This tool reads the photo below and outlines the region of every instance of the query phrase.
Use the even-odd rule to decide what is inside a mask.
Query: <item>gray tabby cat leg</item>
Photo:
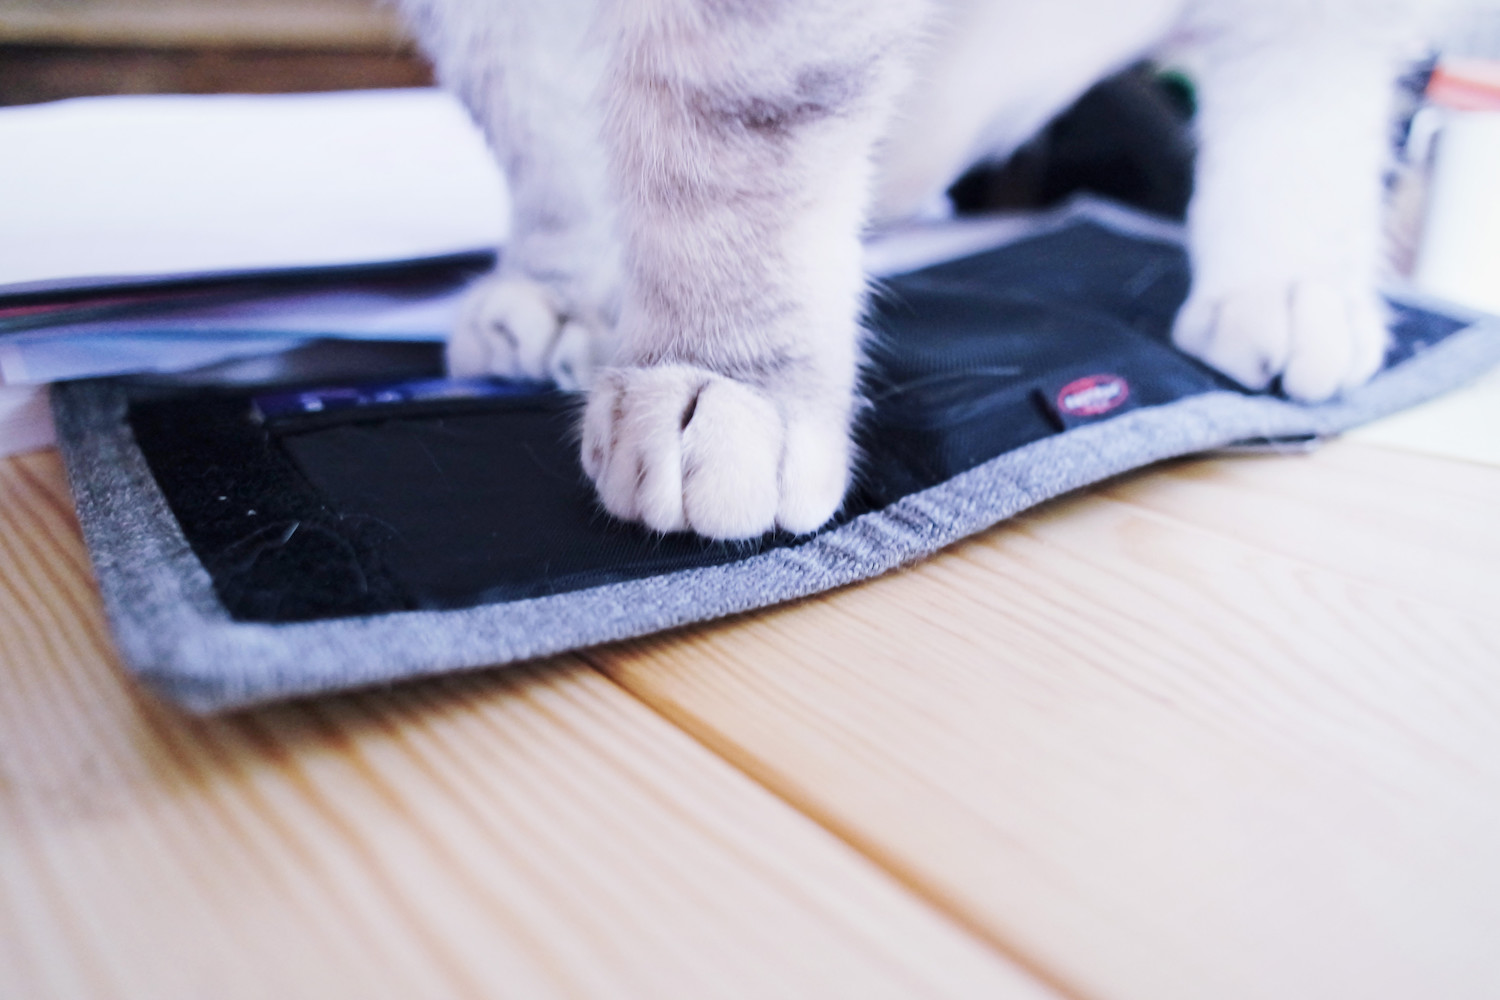
[[[475,3],[468,0],[405,0],[403,6],[443,80],[463,98],[486,134],[507,179],[512,205],[512,230],[497,270],[472,288],[448,345],[449,370],[460,375],[494,374],[555,380],[566,388],[583,387],[594,369],[611,358],[619,287],[618,253],[596,95],[608,49],[588,34],[595,17],[595,0],[550,0],[546,3]]]
[[[749,538],[775,528],[804,533],[817,528],[837,510],[849,482],[864,279],[859,238],[871,185],[871,155],[903,80],[906,50],[923,8],[914,2],[711,3],[706,0],[657,0],[614,5],[610,36],[619,39],[607,78],[606,141],[619,194],[626,276],[619,327],[618,367],[606,371],[593,388],[584,423],[583,462],[609,512],[661,531],[690,530],[717,538]]]

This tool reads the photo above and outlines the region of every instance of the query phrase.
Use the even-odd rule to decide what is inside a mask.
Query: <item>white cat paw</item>
[[[1389,337],[1385,310],[1377,296],[1367,290],[1352,290],[1322,280],[1253,286],[1219,296],[1194,294],[1179,312],[1172,336],[1178,348],[1196,357],[1250,389],[1262,390],[1279,376],[1284,394],[1301,402],[1321,402],[1366,382],[1382,365]]]
[[[461,377],[493,375],[551,381],[567,391],[584,387],[604,355],[607,333],[602,322],[569,315],[559,304],[557,296],[548,287],[523,277],[493,275],[482,279],[468,292],[447,345],[447,364],[450,374]]]
[[[590,394],[583,425],[582,462],[608,512],[662,532],[689,530],[714,539],[747,539],[777,528],[797,533],[813,532],[837,511],[848,483],[850,454],[846,419],[835,409],[794,408],[759,389],[692,365],[611,369],[600,376]]]

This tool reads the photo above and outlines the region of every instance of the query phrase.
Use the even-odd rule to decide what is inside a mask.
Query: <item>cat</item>
[[[718,540],[815,531],[838,510],[850,480],[866,283],[859,242],[866,225],[919,213],[974,161],[1004,156],[1103,76],[1173,46],[1192,51],[1196,67],[1198,163],[1188,221],[1193,286],[1173,329],[1175,344],[1253,390],[1273,383],[1297,401],[1323,401],[1365,381],[1382,365],[1388,330],[1377,292],[1382,171],[1388,148],[1388,106],[1405,44],[1433,4],[1415,0],[398,0],[442,81],[458,93],[486,132],[512,190],[514,231],[497,269],[472,292],[447,350],[451,371],[541,377],[590,391],[582,420],[581,461],[607,511],[660,532],[691,531]]]

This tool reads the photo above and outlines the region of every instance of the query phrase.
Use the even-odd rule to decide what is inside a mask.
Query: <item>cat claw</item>
[[[448,340],[446,357],[449,374],[460,377],[497,376],[555,382],[563,390],[576,390],[585,387],[601,359],[606,335],[603,322],[590,322],[568,315],[559,305],[554,291],[525,277],[492,275],[480,280],[469,290],[460,311],[460,318]]]
[[[661,532],[690,531],[715,539],[748,539],[778,528],[796,533],[813,532],[838,510],[848,482],[849,454],[847,420],[833,408],[795,410],[761,390],[701,368],[681,364],[611,369],[603,372],[592,389],[583,424],[582,461],[607,511]]]
[[[1253,286],[1222,295],[1194,293],[1177,317],[1172,336],[1177,348],[1201,360],[1250,389],[1263,390],[1279,376],[1282,390],[1289,398],[1306,403],[1322,402],[1366,382],[1382,365],[1389,340],[1387,315],[1378,297],[1368,291],[1354,291],[1326,281],[1305,281]]]

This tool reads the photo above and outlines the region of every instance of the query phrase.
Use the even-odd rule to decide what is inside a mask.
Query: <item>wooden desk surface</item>
[[[686,997],[1295,998],[1500,997],[1500,468],[1343,441],[1309,457],[1198,459],[1130,477],[1024,516],[899,574],[777,610],[540,664],[200,720],[159,704],[123,675],[113,656],[55,452],[0,461],[0,998]]]

